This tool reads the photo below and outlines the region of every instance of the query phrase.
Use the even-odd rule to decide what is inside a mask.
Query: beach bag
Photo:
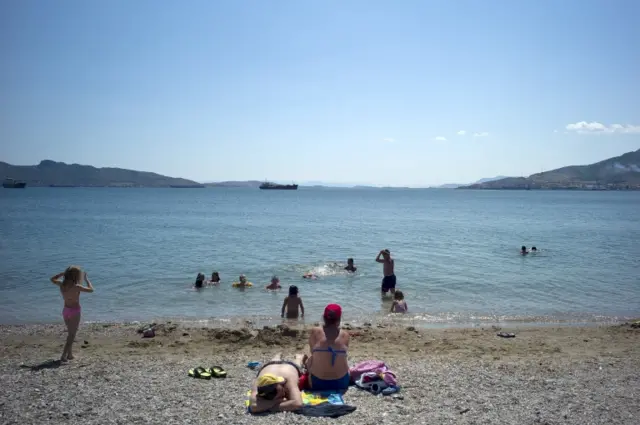
[[[351,383],[357,383],[363,375],[372,373],[380,377],[380,379],[384,381],[387,386],[397,386],[396,374],[389,370],[389,369],[384,362],[375,360],[367,360],[357,364],[349,370]],[[373,375],[367,375],[369,379]]]

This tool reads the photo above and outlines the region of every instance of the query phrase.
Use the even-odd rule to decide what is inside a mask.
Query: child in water
[[[278,277],[274,275],[271,279],[271,283],[264,288],[267,290],[276,290],[281,289],[281,287],[280,282]]]
[[[314,280],[318,278],[318,276],[310,272],[304,273],[302,277],[305,279],[309,279]]]
[[[402,291],[398,290],[397,290],[394,295],[394,300],[391,309],[391,313],[407,313],[408,311],[408,306],[404,298]]]
[[[209,282],[210,284],[215,285],[219,284],[221,280],[218,272],[216,271],[214,271],[211,276],[211,278]]]
[[[243,274],[241,274],[238,279],[238,283],[235,285],[238,287],[247,287],[252,285],[247,281],[247,280],[246,276]]]
[[[79,302],[80,292],[92,293],[94,289],[86,274],[78,266],[70,266],[63,272],[51,277],[51,282],[59,287],[64,300],[64,306],[62,315],[68,331],[67,339],[61,357],[62,362],[73,359],[72,346],[80,323],[81,315],[81,307]],[[82,285],[83,279],[87,286]],[[59,280],[62,276],[63,280]]]
[[[354,266],[354,262],[353,258],[349,258],[347,262],[347,267],[346,265],[345,270],[349,272],[354,273],[357,271],[357,267]]]
[[[194,286],[196,288],[203,288],[205,280],[205,275],[202,273],[198,273]]]
[[[289,294],[284,300],[282,307],[281,313],[281,317],[285,318],[285,309],[286,311],[286,317],[289,319],[297,319],[299,315],[298,308],[300,308],[301,312],[301,317],[304,318],[304,307],[301,299],[298,295],[298,290],[297,286],[293,285],[289,287]]]
[[[528,254],[529,252],[526,247],[527,246],[522,246],[520,252],[522,256],[523,254],[523,256]]]

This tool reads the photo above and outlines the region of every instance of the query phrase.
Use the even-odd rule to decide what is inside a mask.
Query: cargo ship
[[[286,185],[278,184],[270,182],[263,182],[259,187],[260,189],[265,190],[295,190],[299,189],[297,184]]]
[[[15,180],[10,178],[8,178],[4,180],[2,184],[3,188],[25,188],[26,186],[26,182],[20,181]]]

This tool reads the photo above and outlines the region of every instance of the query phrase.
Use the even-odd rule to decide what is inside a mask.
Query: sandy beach
[[[0,326],[0,373],[3,396],[0,400],[0,424],[22,424],[66,423],[73,424],[200,424],[222,423],[237,424],[326,423],[330,421],[345,424],[399,423],[448,424],[637,424],[640,417],[640,375],[637,368],[640,355],[640,329],[630,324],[589,327],[512,327],[507,330],[517,335],[511,339],[498,338],[496,327],[436,330],[374,325],[356,328],[345,324],[353,335],[349,358],[351,363],[367,359],[383,359],[396,373],[403,388],[399,397],[379,397],[351,388],[344,401],[359,408],[355,413],[336,419],[315,419],[289,413],[280,413],[258,418],[246,414],[243,400],[254,374],[246,365],[249,361],[265,361],[279,352],[289,355],[306,350],[307,333],[304,327],[281,327],[194,328],[168,322],[158,324],[155,338],[143,339],[137,331],[139,324],[95,324],[82,326],[74,348],[76,359],[62,366],[52,360],[59,358],[65,334],[63,325]],[[187,377],[187,369],[199,366],[221,365],[229,372],[226,379],[198,380]]]

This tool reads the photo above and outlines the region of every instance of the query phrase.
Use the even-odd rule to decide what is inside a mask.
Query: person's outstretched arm
[[[63,283],[62,282],[60,279],[63,275],[64,277],[64,272],[61,272],[50,278],[50,281],[54,284],[58,286],[59,286]]]
[[[383,263],[385,261],[379,257],[383,256],[382,255],[382,251],[380,251],[375,260],[375,261],[379,263]]]
[[[281,313],[281,317],[284,317],[285,313],[285,309],[287,304],[288,298],[289,297],[285,297],[282,307]]]

